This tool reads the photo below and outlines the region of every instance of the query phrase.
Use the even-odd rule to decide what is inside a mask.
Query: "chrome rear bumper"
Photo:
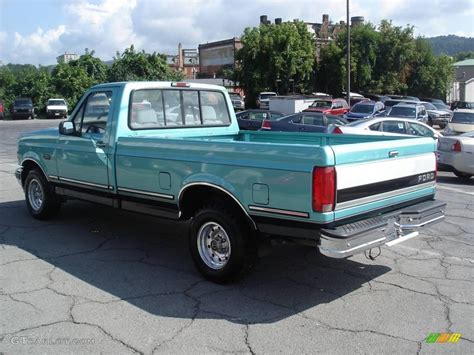
[[[444,219],[446,203],[432,200],[420,203],[392,212],[375,217],[336,227],[332,229],[322,229],[318,248],[322,254],[334,258],[345,258],[372,248],[384,245],[391,246],[412,238],[417,236],[420,228],[440,222]]]

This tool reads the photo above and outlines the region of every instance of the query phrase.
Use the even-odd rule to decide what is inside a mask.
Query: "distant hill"
[[[461,52],[467,52],[474,51],[474,38],[470,37],[462,37],[454,35],[448,35],[446,36],[441,36],[426,38],[430,43],[433,49],[433,52],[437,55],[441,54],[445,54],[453,56]]]

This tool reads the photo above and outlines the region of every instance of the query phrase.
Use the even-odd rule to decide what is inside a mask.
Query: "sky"
[[[55,64],[57,56],[65,52],[84,53],[85,48],[95,50],[95,54],[103,60],[109,60],[132,44],[141,51],[177,54],[177,43],[182,43],[184,48],[197,48],[198,44],[240,36],[245,28],[259,25],[259,15],[267,15],[271,21],[280,16],[284,21],[298,19],[308,22],[321,22],[322,14],[328,14],[333,23],[346,19],[346,0],[132,0],[0,0],[0,61],[4,64],[9,63],[43,65]],[[376,25],[383,19],[391,19],[396,26],[414,25],[415,34],[427,37],[452,34],[474,38],[474,0],[350,0],[350,16],[364,16],[366,20]]]

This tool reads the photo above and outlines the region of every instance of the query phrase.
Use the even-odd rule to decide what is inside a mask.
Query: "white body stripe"
[[[366,162],[354,164],[340,165],[336,165],[337,179],[337,189],[339,190],[364,185],[390,180],[423,173],[435,170],[436,164],[434,153],[428,153],[426,154],[418,155],[411,157],[404,157],[400,158],[396,157],[387,159],[382,161]]]

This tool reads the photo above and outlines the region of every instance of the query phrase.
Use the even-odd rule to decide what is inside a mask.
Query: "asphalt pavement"
[[[395,246],[382,248],[382,254],[373,261],[359,255],[343,260],[330,259],[320,255],[312,248],[287,244],[275,246],[263,257],[248,278],[230,285],[218,285],[205,281],[194,268],[186,244],[187,223],[171,222],[78,201],[67,201],[56,219],[46,222],[34,220],[26,211],[23,192],[13,176],[16,165],[16,139],[20,133],[44,127],[57,126],[59,120],[34,120],[30,121],[0,121],[0,353],[115,353],[245,353],[260,354],[283,353],[379,354],[474,353],[474,178],[463,182],[450,173],[440,173],[438,180],[438,199],[448,202],[446,221],[424,230],[418,237]],[[426,339],[430,333],[462,333],[458,343],[427,343]]]

